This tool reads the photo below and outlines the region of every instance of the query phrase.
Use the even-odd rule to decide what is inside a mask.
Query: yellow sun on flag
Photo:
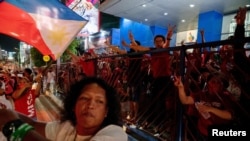
[[[65,41],[67,33],[65,29],[66,29],[66,27],[58,26],[59,27],[54,27],[54,28],[49,35],[48,38],[49,39],[51,40],[52,45],[59,46],[59,47],[62,46]]]

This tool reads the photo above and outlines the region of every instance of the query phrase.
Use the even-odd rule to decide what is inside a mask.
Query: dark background
[[[2,50],[10,51],[14,51],[15,46],[17,49],[19,46],[19,40],[16,39],[11,37],[4,34],[1,34],[0,32],[0,45]]]

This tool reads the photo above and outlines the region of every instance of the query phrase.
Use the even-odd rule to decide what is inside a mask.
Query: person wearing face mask
[[[31,119],[26,116],[19,114],[9,110],[0,110],[0,126],[3,126],[2,131],[8,139],[12,138],[16,138],[20,137],[24,141],[28,141],[32,140],[41,141],[49,140],[56,141],[102,141],[106,140],[113,141],[127,141],[128,137],[121,127],[121,118],[120,105],[115,89],[107,84],[104,80],[94,77],[87,77],[73,84],[69,92],[64,100],[64,107],[61,113],[61,120],[46,123],[42,122],[38,122]],[[13,133],[7,129],[12,125],[17,125],[16,129]],[[8,115],[7,118],[3,116],[3,114]]]

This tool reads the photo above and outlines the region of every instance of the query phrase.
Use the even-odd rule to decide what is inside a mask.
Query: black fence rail
[[[184,84],[187,95],[193,92],[206,90],[206,81],[204,75],[215,72],[223,74],[227,79],[228,86],[227,90],[232,98],[237,112],[235,112],[235,124],[244,125],[249,124],[250,114],[250,87],[250,59],[245,53],[250,50],[246,48],[237,49],[236,45],[246,45],[250,43],[250,37],[239,40],[227,40],[198,44],[180,46],[143,52],[139,52],[120,55],[116,55],[104,56],[97,58],[91,60],[96,62],[96,75],[103,78],[111,85],[117,89],[120,99],[122,107],[122,114],[128,133],[136,138],[145,138],[149,140],[165,140],[169,141],[180,140],[187,140],[198,141],[202,140],[197,128],[197,119],[190,114],[190,106],[185,106],[180,103],[178,95],[178,91],[174,85],[172,79],[172,75],[180,75]],[[61,67],[63,72],[59,73],[58,77],[57,90],[63,94],[67,92],[69,84],[74,83],[77,79],[79,72],[79,66],[68,64]],[[152,65],[152,56],[158,59],[167,59],[160,55],[156,55],[165,52],[169,53],[169,60],[168,64],[160,64],[163,69],[166,65],[170,65],[170,74],[156,79],[153,74],[155,70]],[[193,49],[193,52],[187,52],[188,49]]]

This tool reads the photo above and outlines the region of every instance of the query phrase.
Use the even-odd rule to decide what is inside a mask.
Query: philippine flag
[[[57,0],[3,0],[0,4],[0,32],[25,42],[33,46],[39,50],[43,55],[49,55],[55,60],[60,57],[81,29],[86,25],[87,21]]]

